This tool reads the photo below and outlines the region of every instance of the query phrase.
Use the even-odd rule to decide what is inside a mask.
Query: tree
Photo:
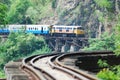
[[[10,0],[0,0],[0,2],[8,5],[10,4]]]
[[[57,0],[52,0],[52,7],[54,10],[57,6],[57,2],[56,4]]]
[[[45,45],[47,45],[42,37],[40,38],[37,37],[32,34],[27,34],[20,32],[16,32],[18,33],[11,33],[8,37],[7,41],[3,42],[5,43],[0,44],[1,45],[0,48],[0,63],[1,61],[0,66],[1,70],[6,62],[7,63],[9,61],[19,59],[25,56],[27,56],[33,53],[34,51],[43,49],[44,48],[49,48]],[[46,52],[50,50],[46,49],[45,49]],[[39,54],[38,52],[37,54]]]
[[[30,5],[30,4],[29,0],[14,0],[16,1],[12,0],[11,0],[11,4],[10,9],[7,15],[8,15],[7,18],[9,21],[9,23],[20,23],[21,24],[25,22],[22,22],[27,20],[26,17],[27,19],[26,12],[27,10]],[[29,22],[29,21],[28,20],[28,22]]]
[[[120,55],[120,13],[118,16],[118,20],[116,26],[115,33],[116,31],[115,40],[115,46],[116,48],[115,53],[118,55]]]
[[[115,42],[114,38],[114,34],[112,34],[108,36],[108,33],[104,33],[104,35],[103,33],[100,39],[89,39],[89,45],[90,43],[89,47],[85,47],[84,50],[115,50],[115,44],[114,40]]]
[[[97,35],[99,36],[97,36],[99,39],[102,33],[103,28],[104,30],[105,31],[109,33],[111,33],[109,30],[112,28],[110,27],[114,24],[110,24],[113,20],[114,12],[113,8],[114,10],[114,4],[111,4],[115,2],[113,1],[111,2],[110,0],[94,0],[99,10],[96,10],[95,12],[98,18],[99,22],[98,30],[98,34]]]
[[[105,10],[108,10],[105,12],[108,12],[103,15],[106,17],[104,17],[107,21],[105,22],[111,21],[111,25],[113,22],[113,25],[112,25],[114,28],[115,29],[114,34],[114,39],[113,42],[114,40],[114,45],[110,45],[113,46],[114,46],[114,50],[113,50],[118,57],[120,54],[120,17],[119,4],[118,0],[114,0],[113,2],[115,3],[111,6],[107,4],[110,2],[112,2],[112,0],[95,0],[95,1],[99,3],[99,6]],[[112,65],[114,66],[111,65],[110,64],[108,68],[105,68],[98,73],[97,76],[103,80],[119,80],[120,78],[119,74],[120,76],[120,65]],[[101,3],[103,1],[104,3],[104,5],[101,5],[100,1]],[[113,13],[114,14],[111,14],[111,10]],[[113,10],[110,9],[111,7],[112,9]],[[109,21],[110,18],[112,19],[110,20]],[[110,17],[114,17],[112,18]],[[109,24],[110,26],[110,23]]]
[[[7,15],[6,16],[7,10],[7,6],[5,4],[1,3],[0,4],[0,26],[1,24],[4,25],[7,23],[6,17]]]
[[[109,0],[94,0],[99,7],[100,5],[100,8],[105,8],[103,9],[107,8],[110,8],[111,6],[111,4]]]

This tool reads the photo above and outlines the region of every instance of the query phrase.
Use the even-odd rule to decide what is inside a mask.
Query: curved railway
[[[113,52],[109,51],[102,51],[98,52],[84,52],[68,53],[56,53],[40,55],[34,55],[26,58],[21,61],[22,63],[20,66],[19,64],[20,68],[18,68],[24,71],[24,73],[29,78],[23,79],[26,80],[98,80],[98,78],[93,74],[91,74],[92,72],[82,70],[77,67],[76,66],[75,64],[78,58],[88,56],[96,57],[100,56],[103,57],[110,56],[114,56]],[[6,72],[9,72],[7,71],[8,67],[6,65],[5,68]],[[5,74],[8,76],[9,74],[10,73]],[[84,59],[86,58],[81,58]],[[8,78],[7,80],[9,80]],[[18,80],[20,80],[19,78]]]

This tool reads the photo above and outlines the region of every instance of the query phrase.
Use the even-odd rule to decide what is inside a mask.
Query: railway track
[[[51,56],[43,57],[39,56],[39,57],[34,58],[31,62],[32,65],[39,70],[41,70],[44,74],[45,72],[45,75],[42,76],[46,77],[46,74],[48,75],[47,78],[47,80],[89,80],[89,79],[78,74],[73,72],[73,71],[70,70],[65,68],[58,65],[57,64],[55,61],[56,56]]]
[[[68,53],[57,53],[51,54],[37,55],[31,56],[26,58],[21,61],[22,65],[20,66],[19,64],[21,71],[22,69],[25,73],[27,77],[28,78],[23,80],[98,80],[98,79],[94,74],[90,74],[92,73],[87,71],[82,70],[77,67],[76,67],[75,63],[78,58],[85,56],[87,57],[88,56],[93,56],[95,57],[100,56],[104,57],[102,56],[112,56],[114,55],[113,52],[108,51],[104,52],[106,51],[102,51],[98,52],[84,52]],[[8,68],[6,65],[5,68],[6,72],[8,72]],[[6,79],[9,80],[11,79]],[[16,79],[19,80],[21,79]],[[8,76],[8,73],[7,74]]]

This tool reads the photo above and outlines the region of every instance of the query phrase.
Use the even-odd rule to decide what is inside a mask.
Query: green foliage
[[[102,10],[107,11],[110,13],[114,13],[115,11],[115,5],[114,1],[108,0],[94,0],[95,2],[99,7],[100,8],[102,8]],[[106,14],[106,12],[103,13]]]
[[[62,21],[63,21],[65,16],[68,15],[68,11],[66,9],[62,9],[62,11],[59,7],[58,9],[58,16],[62,23]]]
[[[99,67],[108,67],[110,65],[108,65],[106,60],[103,60],[99,59],[98,62]]]
[[[0,37],[0,42],[2,42],[2,37]]]
[[[32,23],[36,23],[39,19],[38,15],[40,14],[37,10],[32,7],[29,7],[26,12],[26,14],[30,16],[31,18]]]
[[[97,75],[97,76],[103,80],[120,80],[120,65],[116,65],[112,66],[109,65],[109,69],[104,69],[100,71]],[[119,19],[120,21],[120,16],[116,17],[118,18],[118,21],[115,23],[117,23],[115,27],[115,33],[114,37],[115,37],[113,41],[114,41],[115,51],[115,55],[116,53],[119,57],[120,53],[120,24]],[[103,66],[101,61],[97,62]],[[107,65],[106,62],[105,60],[105,65]],[[112,46],[113,46],[113,45],[112,44]],[[104,63],[104,62],[103,61],[103,63]]]
[[[42,19],[46,17],[50,17],[52,15],[53,17],[53,13],[51,7],[51,0],[31,0],[31,2],[30,0],[31,6],[27,9],[26,14],[29,15],[33,23],[35,24],[41,20]]]
[[[5,4],[1,3],[0,4],[0,24],[6,25],[5,24],[7,23],[6,16],[7,10],[7,6]]]
[[[96,14],[98,16],[98,20],[101,22],[104,22],[105,20],[103,12],[99,11],[101,10],[96,10],[95,12],[95,16]]]
[[[26,13],[26,11],[30,5],[30,2],[27,0],[11,0],[11,4],[10,9],[7,15],[7,20],[8,18],[9,23],[25,23],[22,21],[25,21],[27,16]]]
[[[101,80],[119,80],[120,78],[120,77],[115,74],[114,72],[108,69],[104,69],[100,71],[97,75]]]
[[[44,40],[43,37],[37,37],[32,34],[26,34],[20,31],[20,32],[13,33],[15,32],[10,33],[10,36],[9,34],[8,38],[4,43],[0,43],[1,47],[0,45],[0,71],[3,71],[3,68],[5,64],[9,61],[21,59],[21,58],[36,54],[50,53],[51,51],[47,46],[47,45]],[[0,77],[4,77],[4,73],[1,72],[0,75]]]
[[[32,6],[36,6],[40,5],[44,6],[49,2],[52,0],[30,0],[30,2],[34,5]]]
[[[99,66],[104,67],[108,66],[107,67],[109,68],[101,70],[97,75],[100,79],[101,77],[101,80],[120,80],[120,65],[116,65],[112,66],[108,65],[106,61],[99,60],[98,62]],[[116,23],[117,23],[115,26],[115,34],[112,40],[114,40],[111,42],[115,43],[108,46],[114,46],[113,52],[115,49],[115,55],[116,53],[118,57],[120,54],[120,16],[117,16],[118,20]],[[109,36],[110,38],[110,35]]]
[[[66,10],[62,10],[60,14],[60,17],[63,17],[67,15],[68,13],[68,11]]]
[[[105,68],[98,73],[97,76],[103,80],[119,80],[120,78],[119,74],[120,76],[120,65],[116,65],[114,66],[109,66],[109,68]]]
[[[120,78],[120,65],[115,65],[117,66],[112,67],[112,71],[118,76],[119,76],[119,80]]]
[[[47,0],[40,0],[41,4],[44,6],[46,4]]]
[[[53,9],[57,7],[57,3],[56,5],[57,0],[52,0],[52,7]]]
[[[1,71],[0,74],[0,78],[4,78],[4,80],[6,76],[5,76],[3,71]]]
[[[115,46],[116,48],[115,53],[118,55],[120,55],[120,24],[119,22],[116,26],[116,30],[114,31],[116,31],[115,40]]]
[[[0,2],[5,4],[9,4],[10,0],[0,0]]]
[[[27,34],[20,32],[16,33],[11,33],[8,38],[6,42],[1,44],[0,49],[0,58],[1,64],[0,62],[1,69],[4,65],[4,64],[8,62],[9,61],[13,60],[20,59],[20,57],[26,56],[29,55],[36,50],[38,50],[46,47],[44,46],[46,45],[44,40],[41,36],[41,38],[36,37],[32,34]],[[47,50],[48,47],[47,46],[45,50]]]
[[[89,45],[90,43],[89,47],[85,47],[84,50],[90,50],[88,51],[95,50],[114,50],[115,49],[115,45],[114,42],[115,44],[114,39],[114,34],[109,35],[106,33],[104,33],[101,37],[101,39],[89,39]]]
[[[98,6],[102,7],[103,8],[107,8],[111,7],[111,4],[109,0],[94,0]]]
[[[7,13],[7,19],[9,22],[9,24],[30,24],[34,23],[35,24],[37,23],[42,19],[46,17],[54,16],[53,15],[53,11],[51,7],[53,1],[54,4],[54,1],[48,0],[10,0],[5,1],[3,0],[1,1],[7,4],[8,4],[8,1],[9,1],[8,9],[9,11]]]
[[[37,54],[41,54],[50,53],[51,51],[52,50],[47,47],[49,46],[43,46],[45,47],[40,48],[42,49],[36,50],[31,54],[33,55]]]

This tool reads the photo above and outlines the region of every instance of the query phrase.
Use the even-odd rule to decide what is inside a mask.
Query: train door
[[[52,25],[48,26],[49,33],[53,32],[52,31]]]
[[[41,27],[41,33],[43,33],[43,27]]]

